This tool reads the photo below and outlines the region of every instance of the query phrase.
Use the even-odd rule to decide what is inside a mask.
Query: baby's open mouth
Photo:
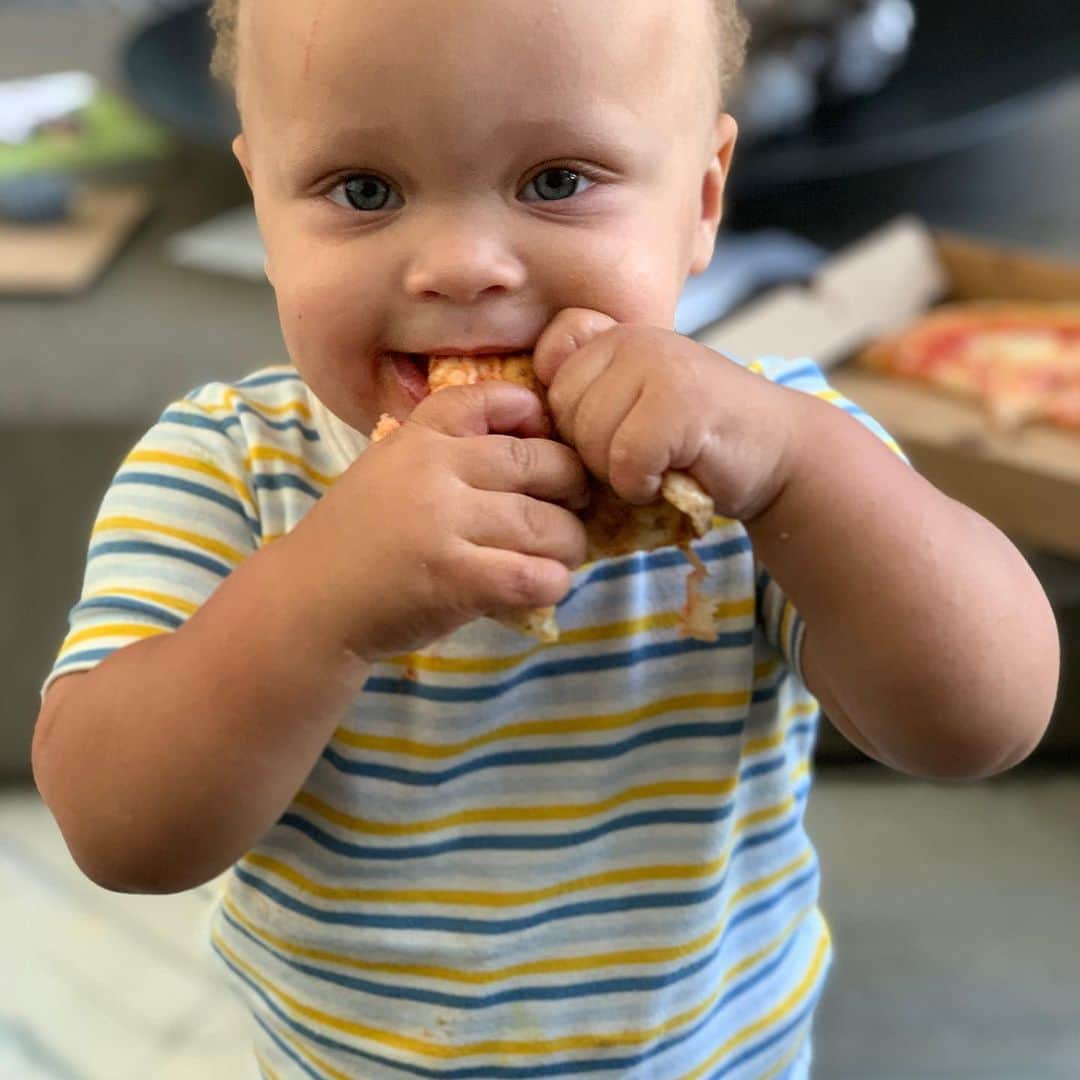
[[[391,353],[392,362],[397,377],[409,395],[417,403],[425,399],[430,393],[428,385],[428,373],[430,365],[430,357],[421,354],[405,353]]]

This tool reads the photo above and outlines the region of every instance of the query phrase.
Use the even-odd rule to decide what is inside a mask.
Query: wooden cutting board
[[[0,293],[63,295],[81,292],[93,284],[150,210],[152,199],[148,189],[138,186],[85,188],[76,196],[71,217],[63,222],[44,224],[22,224],[0,221]]]

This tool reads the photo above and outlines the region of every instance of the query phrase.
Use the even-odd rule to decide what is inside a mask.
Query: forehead
[[[708,99],[713,51],[709,20],[711,0],[366,0],[320,0],[315,4],[284,0],[258,0],[242,6],[240,92],[246,121],[254,111],[275,124],[283,134],[319,119],[394,124],[413,129],[424,123],[465,127],[475,110],[515,117],[533,112],[566,114],[586,105],[614,103],[645,121],[688,109]]]

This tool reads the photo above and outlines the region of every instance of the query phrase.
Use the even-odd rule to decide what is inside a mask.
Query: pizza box
[[[999,248],[952,234],[932,231],[918,219],[904,216],[830,259],[807,285],[777,288],[696,336],[716,350],[740,357],[759,355],[811,356],[828,371],[831,384],[881,422],[895,437],[921,473],[942,490],[976,510],[1024,545],[1062,555],[1080,557],[1080,435],[1043,425],[1032,425],[1012,433],[994,429],[979,406],[921,386],[854,366],[851,356],[879,335],[902,327],[937,303],[947,300],[1002,299],[1080,300],[1080,266],[1049,260],[1032,254]]]

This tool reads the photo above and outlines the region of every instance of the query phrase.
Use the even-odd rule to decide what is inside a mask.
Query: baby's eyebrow
[[[493,146],[532,149],[539,155],[557,156],[567,154],[613,159],[613,166],[630,156],[641,142],[643,132],[639,118],[629,109],[618,105],[600,104],[580,109],[572,119],[561,115],[509,118],[482,133],[485,154]],[[377,153],[382,160],[404,159],[414,151],[414,141],[400,125],[377,122],[370,124],[348,123],[320,131],[314,136],[302,132],[294,139],[286,126],[277,144],[287,170],[297,172],[339,165],[342,155]],[[471,153],[462,142],[458,147],[466,157]]]
[[[628,110],[610,108],[585,110],[571,122],[562,117],[519,119],[509,121],[495,129],[495,136],[501,140],[517,139],[541,145],[564,142],[572,144],[577,153],[586,153],[592,151],[597,153],[628,152],[632,144],[631,134],[639,130],[637,118]]]

